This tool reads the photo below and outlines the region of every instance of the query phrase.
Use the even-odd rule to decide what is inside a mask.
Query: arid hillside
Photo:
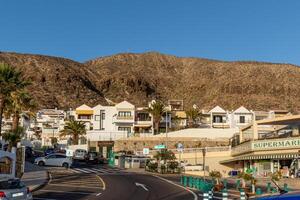
[[[15,67],[23,71],[27,77],[31,80],[32,84],[29,88],[30,91],[34,96],[40,108],[61,108],[65,109],[74,108],[84,102],[93,105],[99,103],[106,103],[103,95],[94,84],[96,77],[88,68],[81,64],[67,59],[47,56],[23,54],[9,53],[0,53],[0,62],[3,62]]]
[[[288,109],[295,110],[300,108],[300,68],[296,66],[287,64],[278,64],[255,62],[226,62],[196,58],[182,58],[153,52],[140,54],[127,53],[94,59],[83,64],[67,59],[47,56],[11,53],[2,53],[0,55],[0,62],[5,62],[22,70],[33,81],[30,89],[41,107],[52,108],[56,107],[66,109],[75,107],[83,103],[93,106],[99,103],[104,105],[110,102],[116,102],[127,100],[137,105],[146,105],[149,100],[157,98],[165,101],[169,99],[183,99],[187,108],[196,103],[201,108],[209,108],[216,105],[220,105],[227,109],[234,109],[241,105],[245,106],[250,109]]]
[[[255,62],[225,62],[213,60],[194,58],[181,58],[152,52],[141,54],[120,54],[112,56],[95,59],[86,63],[90,70],[98,73],[100,78],[96,81],[106,98],[116,101],[126,99],[138,104],[144,104],[149,100],[156,97],[164,100],[171,99],[183,99],[187,107],[196,104],[201,108],[209,108],[216,105],[222,106],[228,109],[234,109],[241,105],[251,109],[296,109],[300,108],[300,68],[296,66],[287,64],[278,64]]]

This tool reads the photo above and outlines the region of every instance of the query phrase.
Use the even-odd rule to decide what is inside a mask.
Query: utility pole
[[[167,119],[168,115],[167,114],[167,110],[166,113],[166,121],[165,119],[166,123],[166,149],[168,149],[168,123]]]
[[[206,148],[205,146],[202,150],[203,158],[203,167],[204,179],[205,177],[205,160],[206,152]]]

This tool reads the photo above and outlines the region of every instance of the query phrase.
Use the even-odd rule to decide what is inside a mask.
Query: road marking
[[[57,186],[70,187],[83,188],[98,189],[99,189],[99,187],[95,187],[85,186],[70,184],[66,185],[68,184],[50,184],[48,185]]]
[[[158,178],[167,182],[174,185],[179,187],[189,192],[194,196],[194,200],[198,200],[198,195],[197,197],[196,193],[189,189],[175,183],[171,181],[161,177],[154,175],[151,176]]]
[[[75,192],[65,191],[51,190],[42,189],[38,191],[52,192],[55,193],[65,193],[74,194],[78,194],[89,195],[94,193],[92,192]]]
[[[83,168],[83,170],[89,171],[87,172],[97,173],[97,171],[93,171],[92,169],[87,168]]]
[[[84,173],[91,173],[82,169],[76,168],[76,170],[77,170]]]
[[[106,185],[104,181],[100,176],[96,175],[97,178],[98,176],[98,179],[102,182],[103,188],[101,189],[105,190],[106,189]]]
[[[146,187],[145,184],[137,183],[134,184],[138,187],[142,187],[144,190],[149,191]]]
[[[98,193],[97,195],[96,193],[96,196],[100,196],[101,194],[102,193]]]

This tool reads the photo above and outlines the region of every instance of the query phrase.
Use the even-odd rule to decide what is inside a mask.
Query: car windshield
[[[21,182],[21,181],[17,179],[13,179],[13,180],[0,181],[0,189],[20,189],[26,186]]]

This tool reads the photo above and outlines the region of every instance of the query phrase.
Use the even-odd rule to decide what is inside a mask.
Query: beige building
[[[284,115],[282,116],[269,119],[265,119],[254,121],[252,125],[242,128],[239,133],[234,136],[231,140],[232,149],[231,150],[231,158],[220,162],[226,166],[230,166],[233,169],[242,171],[249,170],[254,171],[257,176],[266,176],[270,173],[278,171],[281,171],[284,176],[288,177],[294,175],[298,172],[299,165],[298,161],[300,145],[300,137],[299,133],[300,119],[300,115]]]

